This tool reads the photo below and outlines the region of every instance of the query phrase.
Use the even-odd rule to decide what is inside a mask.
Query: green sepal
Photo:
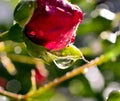
[[[59,57],[72,57],[77,60],[78,59],[83,58],[83,55],[81,51],[75,46],[71,44],[70,45],[61,50],[57,51],[52,51],[51,53]]]
[[[78,48],[71,44],[70,45],[61,50],[57,51],[52,51],[51,53],[49,52],[48,54],[50,58],[51,58],[58,68],[62,69],[66,69],[70,67],[75,61],[79,59],[83,59],[84,61],[88,62],[84,57],[82,53]]]
[[[24,35],[24,39],[26,47],[30,55],[36,58],[41,58],[45,63],[49,63],[51,60],[51,58],[49,57],[47,49],[42,46],[38,45],[34,43],[30,40]]]
[[[24,27],[28,22],[32,16],[36,6],[36,4],[35,0],[21,0],[23,1],[19,2],[15,9],[14,14],[14,19],[19,25],[20,23],[20,25],[23,29]]]

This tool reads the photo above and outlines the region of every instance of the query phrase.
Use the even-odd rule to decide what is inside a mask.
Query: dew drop
[[[30,34],[31,36],[35,36],[36,35],[35,31],[31,31]]]
[[[70,67],[74,62],[74,58],[70,57],[59,57],[55,59],[54,62],[58,68],[62,69],[66,69]]]

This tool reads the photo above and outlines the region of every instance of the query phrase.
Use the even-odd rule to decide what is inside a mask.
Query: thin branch
[[[31,70],[31,88],[29,92],[27,93],[29,94],[37,90],[36,82],[35,77],[35,70],[33,70],[35,69]]]
[[[35,91],[37,89],[36,85],[35,74],[35,70],[33,70],[35,69],[31,70],[31,79],[32,87],[32,91]]]
[[[27,98],[27,96],[25,95],[17,94],[6,91],[2,88],[0,88],[0,94],[10,97],[10,98],[19,100]]]

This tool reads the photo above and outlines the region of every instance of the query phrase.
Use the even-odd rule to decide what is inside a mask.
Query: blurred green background
[[[83,53],[86,59],[90,61],[91,60],[101,55],[102,54],[106,53],[114,48],[115,44],[120,41],[120,0],[68,0],[71,2],[77,5],[83,10],[84,14],[84,19],[82,23],[78,28],[76,37],[75,44]],[[66,81],[55,88],[43,94],[37,98],[31,101],[106,101],[107,97],[108,98],[109,93],[115,90],[120,90],[120,56],[116,56],[118,57],[113,58],[109,61],[98,66],[94,66],[93,68],[87,69],[89,70],[85,74],[79,75],[71,79]],[[7,41],[5,42],[0,44],[0,86],[7,90],[8,91],[15,93],[26,94],[29,90],[31,86],[31,70],[36,67],[36,65],[31,63],[24,57],[23,62],[25,59],[26,63],[20,62],[19,62],[22,57],[18,57],[18,61],[17,59],[14,55],[24,56],[29,57],[30,61],[32,59],[27,52],[27,51],[24,46],[20,43],[16,43],[11,41]],[[0,33],[1,33],[8,30],[14,23],[13,18],[13,14],[15,7],[19,0],[0,0]],[[52,63],[49,65],[45,65],[45,67],[48,71],[48,75],[43,82],[40,82],[40,86],[47,82],[48,82],[54,79],[63,75],[67,72],[84,64],[86,63],[82,60],[79,60],[75,63],[69,68],[65,70],[62,70],[56,67],[54,63]],[[10,99],[4,96],[0,95],[0,101],[9,101]],[[113,100],[109,100],[112,101],[120,101],[120,97],[118,100],[114,100],[114,97]]]

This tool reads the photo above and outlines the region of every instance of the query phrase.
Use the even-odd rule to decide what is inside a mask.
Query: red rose
[[[76,31],[78,24],[80,24],[83,18],[83,14],[80,8],[76,6],[69,3],[68,1],[64,0],[37,0],[37,6],[34,12],[32,17],[28,23],[25,27],[25,33],[28,38],[33,42],[44,47],[49,50],[59,50],[64,48],[71,43],[73,43],[76,35]]]

